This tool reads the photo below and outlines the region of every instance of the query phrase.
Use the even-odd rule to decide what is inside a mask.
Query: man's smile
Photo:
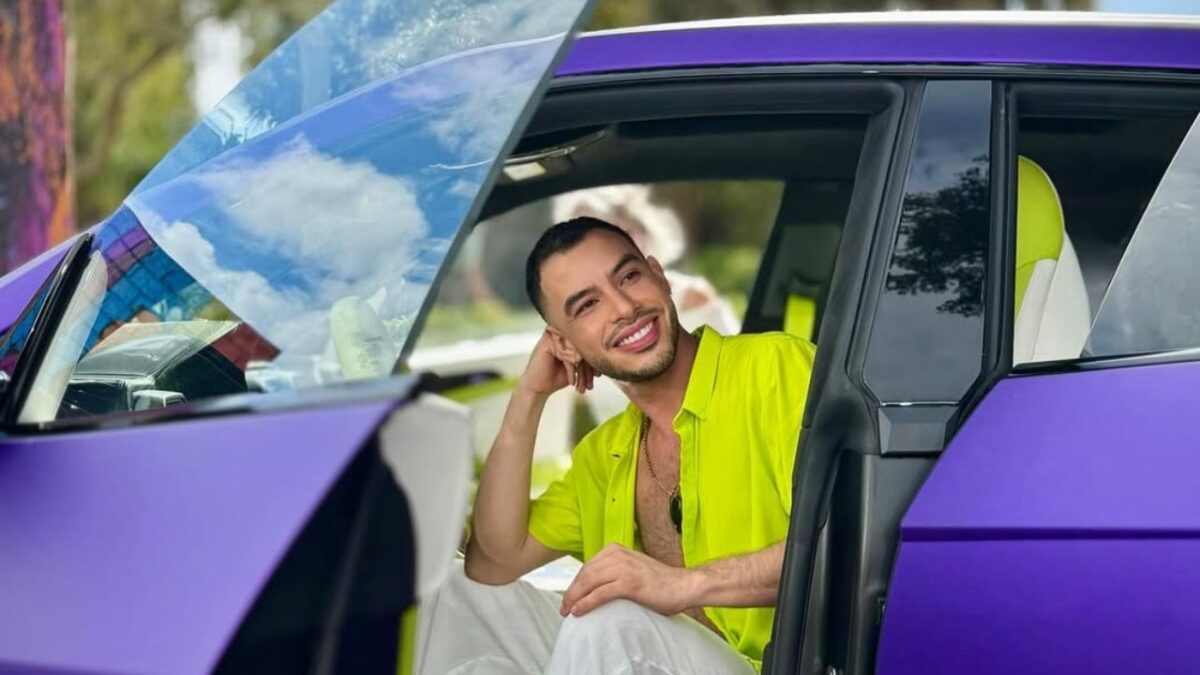
[[[613,341],[613,348],[620,351],[634,353],[645,351],[657,344],[660,334],[657,318],[657,314],[646,317],[637,321],[628,328],[620,332]]]

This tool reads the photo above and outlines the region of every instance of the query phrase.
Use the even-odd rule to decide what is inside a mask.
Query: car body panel
[[[990,65],[1059,66],[1200,70],[1200,23],[1193,21],[1123,23],[1079,20],[1067,25],[1033,20],[1015,22],[1005,15],[984,13],[978,22],[940,15],[907,12],[866,18],[830,16],[774,20],[707,22],[582,35],[556,74],[560,77],[643,70],[731,66],[833,64]]]
[[[55,269],[76,238],[72,237],[26,263],[17,269],[0,278],[0,330],[6,330],[14,324],[42,285]]]
[[[45,672],[209,672],[258,594],[331,485],[399,402],[392,399],[254,415],[221,416],[110,430],[4,439],[0,446],[0,607],[0,671],[21,669]]]
[[[1200,381],[1200,363],[1174,364],[1009,378],[995,385],[951,442],[902,520],[900,549],[890,588],[878,659],[880,673],[1022,672],[1066,669],[1116,673],[1136,671],[1185,672],[1200,666],[1190,640],[1200,627],[1194,608],[1200,597],[1194,571],[1200,555],[1200,436],[1191,395]]]

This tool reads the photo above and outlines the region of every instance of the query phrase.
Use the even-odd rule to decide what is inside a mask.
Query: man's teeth
[[[621,346],[626,346],[635,342],[645,337],[650,331],[653,325],[653,322],[648,322],[644,327],[633,334],[622,340],[618,344]]]

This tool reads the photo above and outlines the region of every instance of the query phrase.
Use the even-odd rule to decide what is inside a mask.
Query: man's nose
[[[613,306],[616,311],[619,318],[629,318],[636,312],[637,304],[625,293],[624,289],[618,287],[613,289],[612,294],[612,298]]]

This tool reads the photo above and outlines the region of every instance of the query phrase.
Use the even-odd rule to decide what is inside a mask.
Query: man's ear
[[[552,326],[548,326],[547,331],[550,335],[554,346],[560,358],[574,364],[581,361],[581,356],[571,341],[560,332]]]

